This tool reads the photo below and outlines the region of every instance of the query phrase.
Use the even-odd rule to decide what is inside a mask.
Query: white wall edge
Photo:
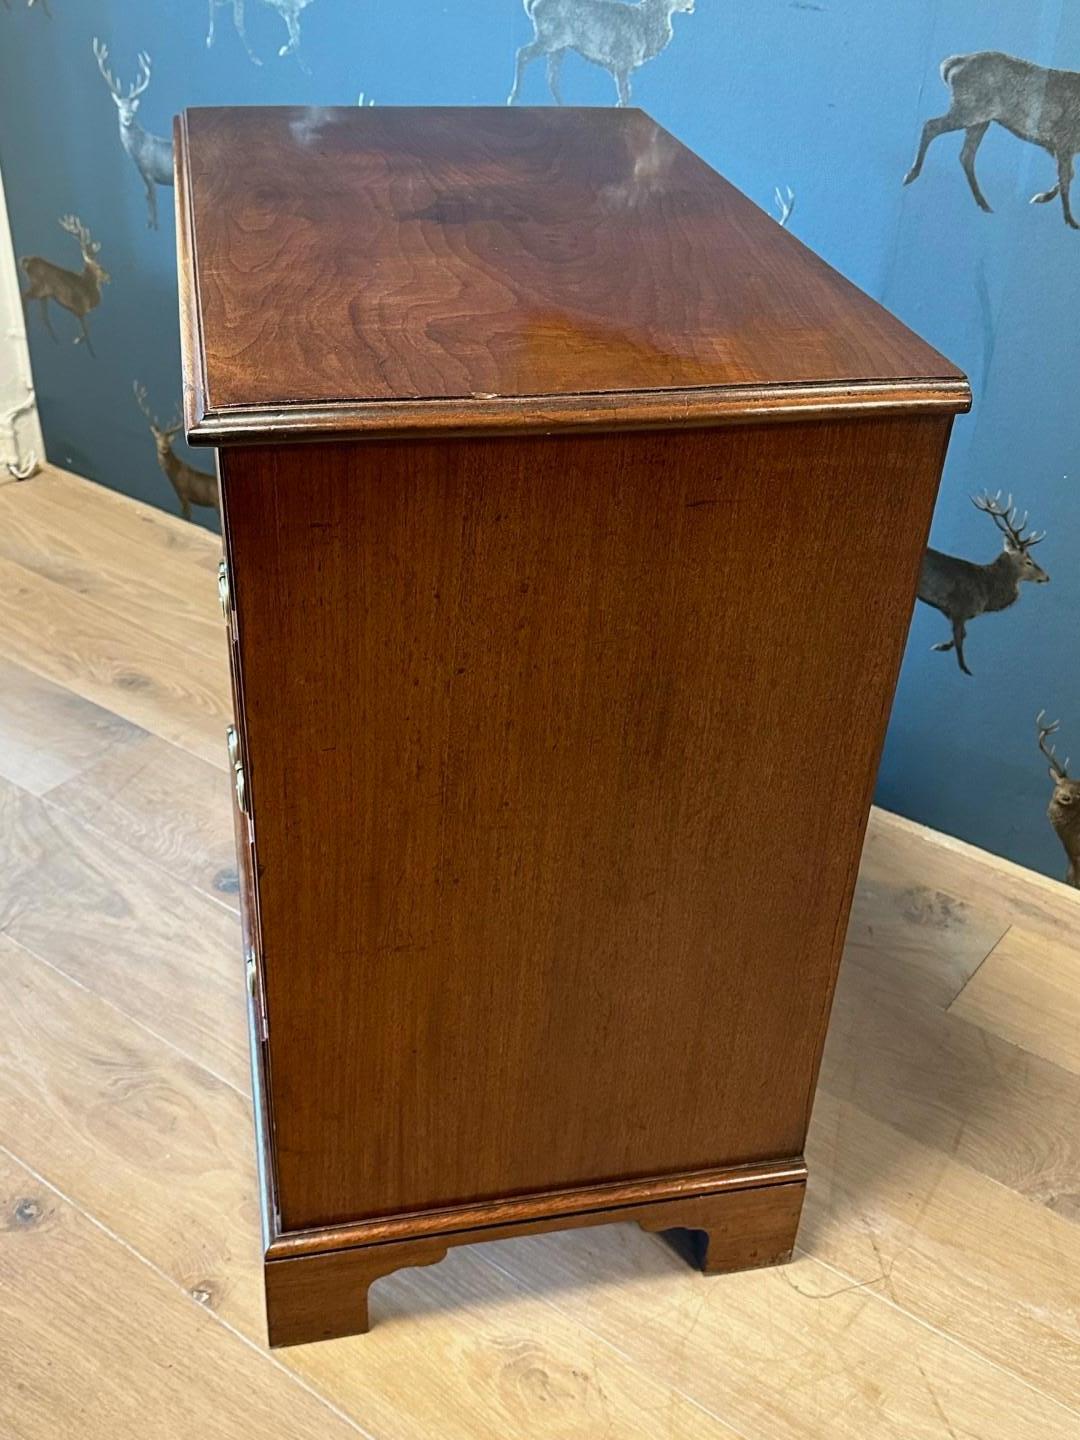
[[[45,460],[44,444],[38,414],[27,340],[23,305],[3,188],[3,179],[0,173],[0,480],[7,478],[8,466],[20,473]]]

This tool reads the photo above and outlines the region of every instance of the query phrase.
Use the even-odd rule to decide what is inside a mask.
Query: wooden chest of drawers
[[[640,111],[369,109],[195,110],[176,123],[187,434],[219,451],[236,721],[235,752],[271,1342],[285,1344],[366,1329],[369,1282],[469,1241],[620,1220],[704,1232],[703,1266],[716,1272],[779,1261],[791,1252],[806,1178],[802,1150],[872,787],[952,418],[969,400],[958,370],[815,257]]]

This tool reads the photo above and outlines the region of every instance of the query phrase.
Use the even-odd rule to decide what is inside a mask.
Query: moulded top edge
[[[968,393],[960,370],[859,290],[640,110],[345,107],[234,108],[190,110],[177,121],[177,200],[183,346],[190,435],[197,444],[237,439],[723,423],[770,414],[842,413],[863,408],[962,409]]]
[[[937,381],[884,382],[879,384],[733,387],[723,389],[528,397],[472,397],[462,400],[429,399],[409,402],[241,407],[214,411],[200,410],[197,395],[188,389],[185,395],[187,439],[192,445],[214,445],[454,436],[715,427],[738,424],[854,418],[886,414],[958,414],[970,409],[971,391],[964,379],[944,378]]]

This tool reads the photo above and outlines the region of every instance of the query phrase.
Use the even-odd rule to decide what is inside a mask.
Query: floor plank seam
[[[1023,1057],[1027,1061],[1036,1061],[1039,1065],[1057,1072],[1075,1082],[1077,1072],[1054,1058],[1028,1049],[1017,1041],[999,1033],[987,1029],[974,1020],[951,1010],[945,1012],[953,1023],[963,1026],[993,1040],[995,1044],[1005,1047]],[[836,1098],[845,1098],[835,1096],[835,1092],[829,1091]],[[1027,1194],[1017,1191],[1018,1194]]]
[[[950,1012],[952,1007],[979,973],[983,966],[998,949],[1015,927],[1010,923],[987,951],[973,971],[963,982],[957,991],[944,1006],[946,1013]]]
[[[13,1162],[141,1264],[182,1295],[211,1322],[216,1323],[283,1374],[366,1440],[381,1439],[336,1405],[301,1376],[215,1311],[199,1301],[172,1277],[121,1236],[15,1153],[0,1142],[0,1152]]]
[[[208,592],[212,592],[215,547],[210,546],[204,552],[188,551],[167,541],[155,549],[152,566],[140,570],[124,569],[127,549],[139,551],[146,541],[146,523],[140,518],[135,526],[114,523],[116,516],[78,514],[79,540],[72,540],[70,533],[72,518],[66,497],[44,487],[21,508],[23,501],[4,502],[5,512],[12,516],[22,533],[30,532],[31,542],[44,534],[63,546],[62,557],[78,567],[85,563],[85,554],[108,543],[108,563],[112,572],[126,575],[133,588],[196,608],[202,603],[184,589],[191,582],[206,584]],[[216,608],[208,604],[204,617],[208,630],[212,629]]]
[[[952,1164],[1020,1201],[1050,1212],[1055,1218],[1068,1225],[1080,1225],[1080,1211],[1075,1215],[1067,1211],[1054,1209],[1050,1202],[1055,1196],[1044,1199],[1032,1192],[1016,1188],[1002,1180],[997,1176],[962,1159],[954,1152],[947,1156]],[[873,1112],[861,1106],[848,1090],[838,1088],[827,1078],[822,1080],[818,1089],[836,1103],[850,1105],[873,1118]],[[1058,1070],[1065,1076],[1075,1079],[1074,1072],[1045,1057],[1035,1055],[1012,1042],[995,1036],[1001,1045],[1007,1045],[1027,1060],[1037,1059],[1040,1065]],[[877,1121],[903,1138],[912,1139],[919,1143],[918,1137],[886,1120]],[[951,1019],[985,1035],[981,1028],[962,1016],[950,1015]],[[816,1261],[820,1258],[811,1251],[805,1251],[807,1255]]]
[[[39,678],[69,692],[77,698],[92,704],[126,722],[144,730],[196,759],[212,765],[224,773],[228,771],[227,756],[223,753],[219,759],[216,747],[213,754],[199,752],[173,734],[166,734],[154,723],[148,723],[145,718],[136,720],[105,703],[100,697],[86,692],[88,687],[78,688],[79,676],[66,671],[61,674],[43,667],[28,654],[14,653],[11,647],[3,645],[3,628],[0,624],[0,656],[30,672]],[[218,717],[221,721],[223,737],[231,714],[231,708],[224,700],[221,712],[202,712],[210,718]],[[225,751],[224,738],[220,750]]]
[[[143,1021],[132,1015],[106,996],[81,981],[12,934],[4,927],[0,927],[0,934],[34,961],[44,966],[61,978],[106,1006],[126,1022],[132,1024],[164,1046],[187,1063],[206,1073],[249,1103],[251,1099],[251,1092],[242,1088],[204,1062],[192,1056],[173,1041],[155,1031]]]
[[[201,897],[213,902],[216,906],[234,919],[239,927],[240,916],[238,907],[230,904],[219,896],[171,870],[153,855],[139,851],[140,859],[164,876],[172,883],[181,885]],[[66,806],[60,801],[52,797],[51,790],[60,789],[67,781],[62,783],[35,797],[44,805],[56,811],[67,819],[110,845],[122,844],[134,849],[130,842],[119,840],[116,835],[102,829],[90,819]],[[223,808],[228,805],[227,794],[228,780],[222,771]],[[33,793],[11,780],[12,785],[28,794]],[[239,948],[239,931],[237,942]]]
[[[227,654],[224,650],[224,642],[205,649],[193,647],[172,635],[148,628],[138,621],[111,608],[96,597],[86,594],[34,570],[20,562],[1,557],[4,564],[32,578],[36,582],[72,599],[80,606],[88,606],[112,623],[121,622],[125,634],[134,632],[168,648],[172,652],[180,652],[199,660],[227,662]]]
[[[108,742],[102,750],[93,754],[86,762],[61,779],[55,781],[43,790],[33,790],[17,779],[9,777],[9,783],[43,801],[55,791],[74,781],[83,779],[87,772],[115,756],[116,752],[134,743],[138,743],[142,736],[149,738],[151,733],[105,707],[99,707],[104,713],[137,731],[142,732],[139,736],[118,737]],[[54,683],[57,689],[76,700],[82,699],[66,686]],[[65,814],[72,813],[61,806]],[[72,815],[83,823],[80,817]]]
[[[46,461],[30,480],[51,480],[56,488],[64,492],[79,491],[89,488],[95,492],[95,508],[107,507],[118,513],[131,513],[168,533],[174,533],[184,544],[203,549],[211,555],[221,549],[221,537],[213,532],[160,508],[122,494],[90,477],[81,475]]]
[[[898,1303],[891,1295],[868,1289],[867,1294],[908,1318],[926,1331],[935,1335],[946,1344],[953,1346],[1000,1373],[1021,1384],[1027,1389],[1070,1415],[1080,1419],[1080,1411],[1053,1394],[1032,1383],[1027,1377],[993,1359],[959,1337],[935,1325],[924,1317]],[[802,1251],[813,1261],[843,1278],[853,1280],[845,1271],[832,1262],[808,1251]]]

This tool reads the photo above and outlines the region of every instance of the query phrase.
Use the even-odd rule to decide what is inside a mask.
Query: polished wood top
[[[178,201],[187,424],[195,441],[343,434],[710,423],[753,415],[878,408],[963,409],[970,399],[962,373],[881,307],[856,289],[638,109],[354,108],[196,108],[177,121]]]

